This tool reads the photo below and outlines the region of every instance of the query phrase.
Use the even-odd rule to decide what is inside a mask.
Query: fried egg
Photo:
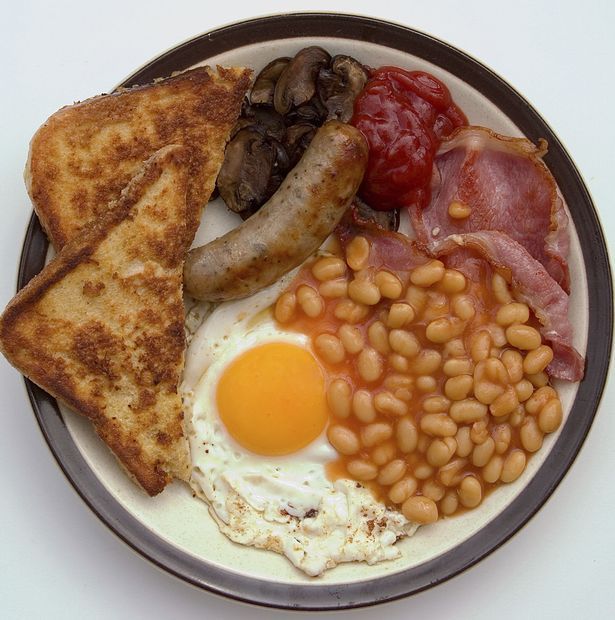
[[[280,330],[270,308],[294,274],[290,274],[276,284],[247,299],[221,304],[206,318],[192,340],[187,353],[183,395],[186,406],[192,465],[190,484],[198,496],[209,504],[210,511],[222,532],[235,542],[283,553],[297,567],[313,577],[341,562],[365,561],[370,564],[398,557],[400,553],[393,543],[417,529],[399,513],[389,510],[374,498],[369,490],[350,480],[328,480],[325,465],[338,456],[324,435],[329,416],[325,394],[325,376],[311,350],[307,335]]]

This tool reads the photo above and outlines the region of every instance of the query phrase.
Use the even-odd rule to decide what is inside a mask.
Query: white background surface
[[[376,3],[359,0],[304,3],[290,0],[262,2],[153,1],[106,0],[95,6],[86,2],[12,2],[1,0],[0,43],[4,71],[0,110],[0,261],[0,306],[4,306],[14,292],[17,262],[31,208],[21,179],[29,138],[44,119],[61,106],[107,90],[154,55],[194,35],[229,22],[259,14],[306,9],[361,13],[386,18],[428,32],[462,49],[484,62],[515,86],[546,118],[575,160],[593,196],[611,247],[615,241],[615,216],[613,208],[615,93],[613,84],[615,4],[607,0],[600,2],[403,1]],[[97,520],[65,480],[45,444],[30,409],[21,377],[0,359],[0,470],[3,474],[0,517],[0,618],[252,618],[286,617],[292,614],[246,606],[199,591],[161,572],[121,543]],[[353,618],[490,618],[607,618],[615,615],[615,482],[615,386],[611,379],[589,438],[569,474],[541,512],[510,542],[463,575],[419,595],[380,607],[349,612]]]

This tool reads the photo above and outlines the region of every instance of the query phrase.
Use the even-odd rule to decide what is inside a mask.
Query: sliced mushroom
[[[267,200],[268,185],[274,166],[276,153],[274,148],[260,131],[252,127],[248,127],[240,130],[227,146],[224,160],[217,181],[217,186],[221,196],[229,209],[235,212],[254,211]]]
[[[309,101],[315,93],[316,87],[316,79],[320,69],[328,64],[331,58],[329,54],[321,48],[316,46],[312,46],[300,50],[286,66],[277,80],[274,93],[274,106],[277,112],[284,114],[288,113],[292,107],[297,107]]]
[[[286,126],[284,117],[276,112],[273,108],[265,106],[247,106],[244,110],[239,120],[244,126],[252,126],[260,130],[267,135],[279,141],[283,140],[286,130]]]
[[[293,167],[300,160],[303,153],[309,145],[318,127],[309,123],[298,123],[287,128],[286,136],[284,142],[285,147],[290,159],[290,166]]]
[[[351,208],[351,215],[354,222],[360,225],[374,225],[384,230],[397,231],[400,223],[400,214],[398,209],[394,209],[387,211],[379,211],[372,208],[357,195],[354,199]]]
[[[333,57],[329,68],[321,68],[317,80],[317,92],[328,113],[327,120],[336,119],[347,123],[352,117],[355,99],[364,87],[368,78],[368,74],[365,68],[354,58],[342,55]]]
[[[284,118],[286,119],[288,125],[292,125],[306,122],[318,126],[322,125],[326,118],[327,117],[328,111],[317,96],[313,96],[309,101],[295,109],[291,110]]]
[[[258,75],[255,81],[250,94],[250,102],[254,105],[273,105],[274,92],[277,81],[291,59],[288,57],[280,57],[269,63]]]

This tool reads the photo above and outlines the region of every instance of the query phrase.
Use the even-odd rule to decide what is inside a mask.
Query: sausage
[[[298,164],[291,170],[278,190],[261,209],[238,227],[217,239],[188,253],[184,269],[184,281],[187,292],[197,299],[218,302],[246,297],[271,284],[292,269],[299,265],[319,247],[333,230],[350,204],[362,180],[368,157],[367,143],[361,132],[352,126],[336,121],[330,121],[319,128]]]

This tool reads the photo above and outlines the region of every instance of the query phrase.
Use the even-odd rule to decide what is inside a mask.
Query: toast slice
[[[192,149],[188,203],[193,216],[188,226],[197,230],[200,213],[195,207],[202,208],[210,197],[224,156],[224,147],[240,112],[241,104],[251,80],[251,71],[243,68],[219,68],[216,73],[208,67],[200,67],[150,84],[95,97],[59,110],[42,125],[32,138],[24,176],[27,188],[40,222],[57,251],[82,230],[86,229],[104,212],[109,202],[117,199],[122,190],[150,156],[165,145],[182,143]]]
[[[187,207],[186,196],[191,165],[189,148],[174,145],[163,148],[150,158],[112,206],[89,229],[69,242],[60,253],[12,299],[0,320],[0,348],[11,364],[57,399],[92,421],[97,431],[125,467],[151,496],[157,494],[175,477],[186,479],[189,467],[189,453],[183,430],[182,403],[178,391],[185,349],[182,273],[184,257],[193,237],[186,222],[195,216],[196,202]]]

